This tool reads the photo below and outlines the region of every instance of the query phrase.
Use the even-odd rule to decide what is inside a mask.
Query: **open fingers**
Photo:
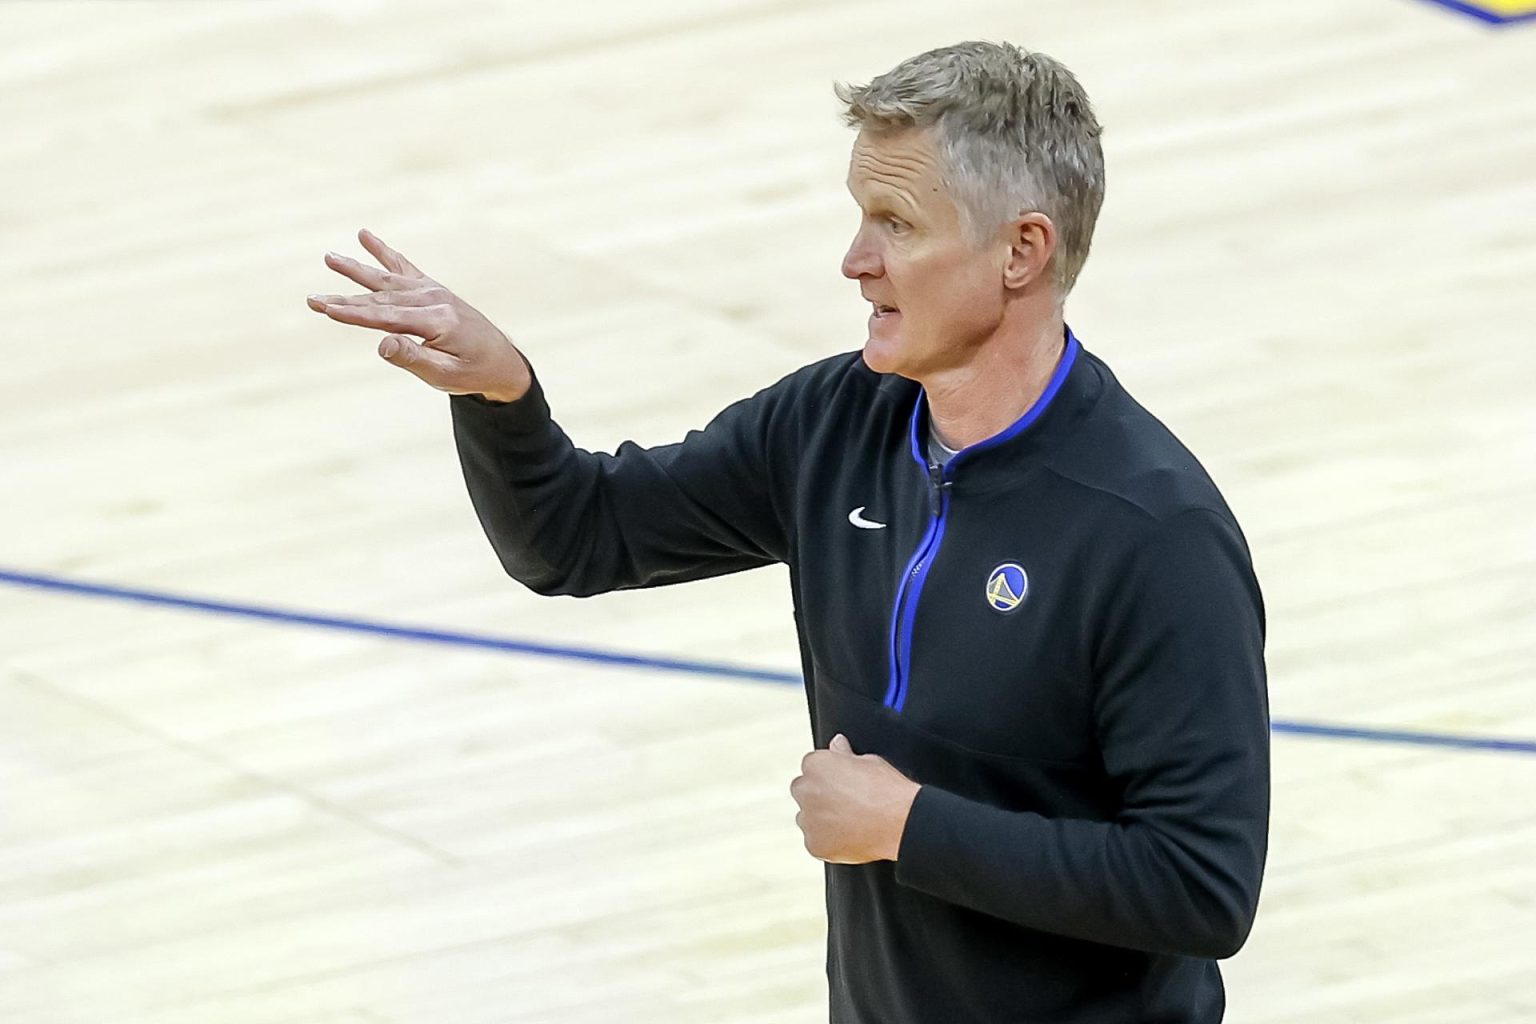
[[[354,303],[325,301],[337,297],[315,296],[308,300],[311,307],[337,321],[353,325],[407,334],[429,339],[439,337],[449,325],[451,312],[449,307],[443,305],[415,306],[360,302]]]
[[[422,307],[448,304],[451,296],[439,289],[428,289],[417,288],[403,291],[380,290],[360,295],[330,295],[322,294],[310,296],[324,305],[341,307],[354,306],[370,307],[375,306]]]
[[[387,289],[409,289],[421,285],[421,279],[407,276],[380,269],[363,262],[333,252],[326,254],[325,262],[328,267],[355,282],[375,292]]]
[[[358,237],[361,243],[385,268],[396,273],[421,278],[427,277],[407,259],[365,228],[359,230]]]

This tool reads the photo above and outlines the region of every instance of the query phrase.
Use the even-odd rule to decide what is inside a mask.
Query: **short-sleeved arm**
[[[1266,850],[1269,797],[1269,736],[1262,601],[1243,539],[1227,517],[1197,508],[1163,521],[1131,558],[1104,616],[1097,660],[1095,716],[1104,769],[1122,794],[1121,812],[1110,822],[1059,819],[997,808],[924,785],[911,810],[895,867],[898,881],[933,895],[1037,929],[1112,945],[1186,956],[1224,957],[1240,948],[1253,922]]]
[[[731,406],[679,443],[648,449],[626,441],[613,455],[578,449],[554,421],[539,381],[516,403],[494,403],[476,395],[450,397],[455,440],[469,493],[481,525],[507,572],[535,592],[584,596],[613,590],[659,585],[714,576],[782,561],[786,558],[787,530],[781,510],[789,507],[786,459],[774,450],[790,426],[786,408],[793,377]]]

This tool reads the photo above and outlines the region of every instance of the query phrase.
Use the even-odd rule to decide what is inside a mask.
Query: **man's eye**
[[[893,216],[889,216],[885,218],[888,225],[893,232],[901,233],[907,230],[909,226],[902,220]]]

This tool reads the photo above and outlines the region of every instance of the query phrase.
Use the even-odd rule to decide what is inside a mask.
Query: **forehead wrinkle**
[[[873,147],[855,145],[849,179],[849,191],[853,191],[854,180],[860,179],[868,186],[875,186],[893,193],[914,209],[922,209],[917,196],[925,178],[931,178],[930,191],[939,191],[937,169],[931,157],[919,152],[900,152],[878,151]]]
[[[934,169],[930,162],[918,157],[903,158],[882,154],[863,153],[855,155],[854,164],[868,176],[881,180],[914,182],[926,176]]]
[[[888,175],[875,170],[865,174],[859,182],[864,193],[871,199],[887,198],[893,196],[903,201],[906,205],[915,209],[918,205],[914,190],[898,175]],[[850,191],[858,198],[859,189],[854,187],[852,176],[850,176]]]

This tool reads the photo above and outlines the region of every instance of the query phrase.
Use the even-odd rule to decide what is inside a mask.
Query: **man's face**
[[[932,141],[920,130],[877,135],[861,131],[853,146],[847,186],[861,209],[861,225],[841,265],[844,276],[859,281],[862,296],[873,304],[863,359],[874,370],[922,380],[932,374],[964,363],[972,351],[989,337],[1001,322],[1005,289],[1001,280],[1007,245],[975,245],[965,236],[958,207],[942,182],[939,157]]]

